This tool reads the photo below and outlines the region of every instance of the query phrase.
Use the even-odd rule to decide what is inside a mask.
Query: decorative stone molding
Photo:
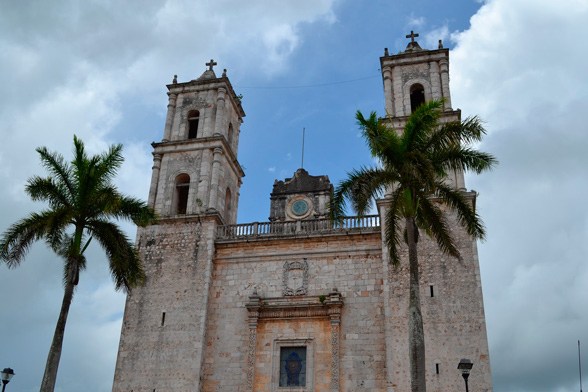
[[[253,387],[255,372],[255,357],[257,338],[257,326],[259,315],[259,310],[261,306],[261,300],[255,289],[253,293],[249,298],[249,301],[246,306],[249,312],[248,324],[249,328],[248,350],[247,355],[247,390],[252,391]]]
[[[283,269],[283,296],[293,296],[306,295],[308,288],[308,264],[305,257],[302,261],[285,261]]]
[[[343,304],[341,294],[334,288],[329,294],[328,301],[326,301],[328,305],[328,312],[331,323],[331,381],[330,388],[332,392],[339,391],[340,380],[339,379],[339,340],[340,332],[341,312]]]
[[[212,106],[203,98],[197,96],[192,102],[190,106],[190,109],[194,108],[197,109],[207,108]]]
[[[331,324],[331,379],[330,388],[332,392],[339,391],[339,383],[340,385],[339,376],[339,342],[340,328],[339,324]]]
[[[259,320],[294,319],[323,318],[329,318],[331,326],[331,379],[330,388],[331,392],[339,391],[340,377],[339,352],[341,313],[344,304],[341,293],[335,288],[325,297],[313,297],[303,296],[297,297],[261,298],[255,290],[245,305],[248,311],[249,341],[247,357],[247,390],[253,392],[257,335],[257,327]]]

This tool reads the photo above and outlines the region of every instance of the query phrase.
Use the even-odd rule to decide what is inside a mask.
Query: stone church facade
[[[169,104],[162,141],[153,144],[154,161],[148,202],[160,216],[158,223],[139,229],[137,243],[148,277],[145,285],[132,291],[127,298],[113,388],[114,392],[194,392],[409,391],[408,326],[408,261],[395,268],[391,267],[383,240],[386,199],[377,201],[379,215],[346,218],[340,225],[328,221],[328,205],[332,187],[327,175],[314,176],[299,168],[291,178],[273,183],[269,222],[236,223],[239,191],[244,174],[238,160],[240,129],[245,113],[225,71],[217,78],[212,59],[206,71],[196,80],[168,85]],[[459,391],[464,387],[457,365],[461,358],[470,358],[474,364],[469,382],[472,391],[492,391],[492,385],[476,242],[456,226],[453,232],[463,256],[462,262],[440,253],[434,241],[423,237],[418,245],[421,268],[421,295],[426,345],[427,387],[430,392]],[[414,107],[425,100],[445,98],[444,122],[460,118],[460,110],[452,110],[449,87],[449,51],[440,44],[438,49],[422,50],[413,37],[405,51],[391,56],[386,48],[381,64],[387,119],[391,126],[402,127]],[[456,172],[446,179],[475,203],[476,192],[466,191],[462,173]]]

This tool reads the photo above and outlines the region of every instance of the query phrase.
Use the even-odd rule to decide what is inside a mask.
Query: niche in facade
[[[174,207],[174,214],[186,214],[187,208],[189,189],[190,177],[186,174],[181,174],[176,177],[175,184]]]
[[[196,138],[198,133],[199,120],[200,114],[199,116],[199,111],[195,110],[193,110],[188,113],[188,139],[192,139]]]
[[[410,91],[411,112],[414,112],[418,107],[424,103],[425,103],[425,99],[424,88],[422,85],[417,83],[411,86]]]

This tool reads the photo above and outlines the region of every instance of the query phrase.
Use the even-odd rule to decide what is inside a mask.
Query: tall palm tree
[[[54,390],[67,317],[80,271],[87,267],[84,253],[92,239],[96,240],[105,251],[116,289],[127,290],[143,282],[145,275],[142,265],[134,246],[123,232],[111,219],[130,220],[140,226],[145,226],[155,219],[154,213],[143,201],[120,194],[113,184],[112,180],[123,161],[121,145],[114,145],[100,155],[88,156],[81,140],[74,136],[74,157],[72,163],[67,163],[62,156],[43,147],[37,149],[43,166],[51,173],[48,177],[35,176],[29,179],[25,190],[32,200],[48,202],[48,209],[33,213],[9,227],[0,239],[0,259],[11,268],[17,267],[22,261],[33,242],[43,240],[65,261],[63,273],[64,295],[40,390],[46,392]]]
[[[364,167],[349,173],[348,178],[340,183],[334,193],[331,204],[331,217],[336,221],[343,217],[346,200],[360,217],[368,212],[374,199],[386,197],[388,204],[385,214],[385,242],[389,251],[391,263],[396,266],[400,263],[399,249],[402,239],[407,244],[409,260],[409,348],[411,383],[411,390],[421,392],[426,391],[425,376],[425,346],[419,292],[419,270],[417,248],[420,229],[436,241],[441,251],[459,259],[460,253],[451,235],[448,219],[444,212],[444,208],[454,212],[458,223],[474,238],[483,240],[485,233],[481,219],[461,191],[443,181],[451,170],[481,172],[489,169],[497,162],[492,155],[477,150],[470,145],[480,140],[486,132],[477,116],[454,122],[441,123],[442,101],[435,100],[423,104],[411,114],[403,130],[394,130],[379,120],[373,111],[367,119],[358,110],[356,118],[373,157],[381,163],[375,167]]]

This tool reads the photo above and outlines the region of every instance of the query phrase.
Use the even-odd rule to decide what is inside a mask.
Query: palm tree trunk
[[[40,390],[40,392],[52,392],[54,391],[58,368],[61,354],[65,328],[70,306],[72,301],[75,286],[73,280],[74,279],[67,279],[60,313],[56,326],[53,339],[48,356],[44,374]]]
[[[409,289],[410,293],[409,298],[409,351],[411,382],[411,392],[426,392],[425,365],[425,347],[423,325],[419,289],[419,270],[417,248],[417,228],[413,217],[406,217],[407,242],[409,255],[409,272],[410,278]]]

